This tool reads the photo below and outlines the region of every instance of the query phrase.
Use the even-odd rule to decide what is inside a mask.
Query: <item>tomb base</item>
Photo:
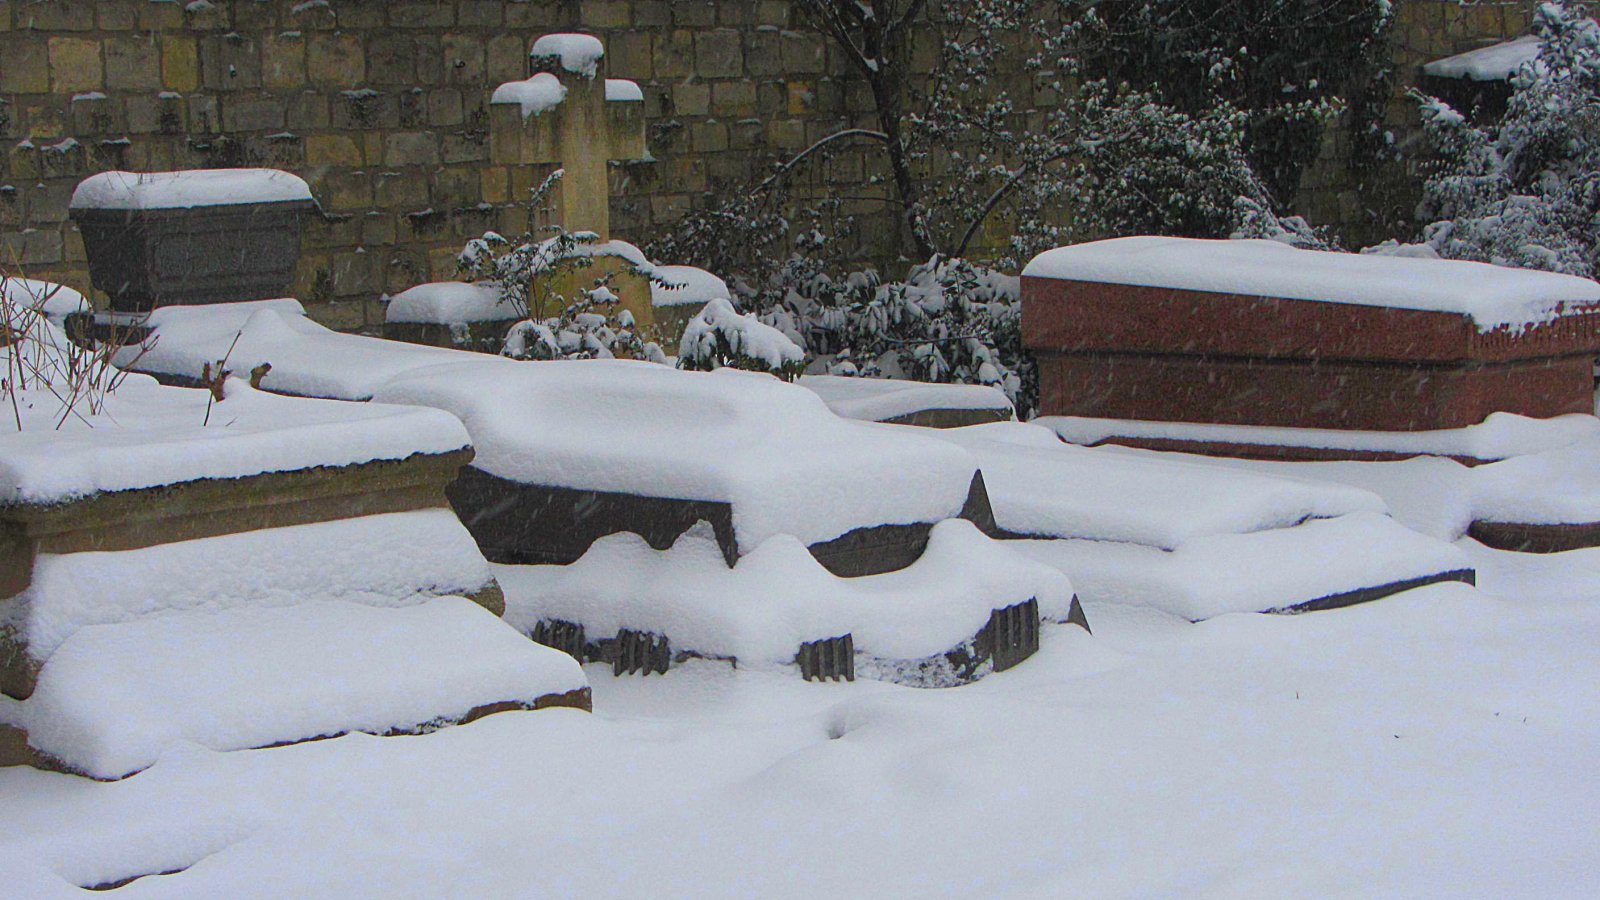
[[[1167,355],[1110,352],[1090,353],[1039,352],[1040,408],[1046,415],[1172,422],[1392,432],[1430,431],[1474,426],[1496,411],[1509,410],[1538,419],[1593,411],[1593,358],[1588,353],[1493,362],[1426,363]]]

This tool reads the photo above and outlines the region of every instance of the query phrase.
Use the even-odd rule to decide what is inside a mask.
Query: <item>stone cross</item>
[[[557,34],[540,37],[534,44],[530,56],[532,75],[528,80],[500,85],[491,100],[491,160],[497,165],[559,164],[566,172],[557,185],[558,221],[566,230],[595,232],[601,241],[609,240],[609,161],[648,159],[644,138],[643,94],[633,82],[605,78],[604,46],[593,35]]]

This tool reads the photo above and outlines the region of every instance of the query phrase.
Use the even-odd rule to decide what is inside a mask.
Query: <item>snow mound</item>
[[[505,301],[501,285],[491,282],[441,282],[417,285],[394,296],[388,301],[385,321],[393,323],[425,323],[452,324],[515,319],[522,317],[515,304]]]
[[[921,411],[940,409],[967,410],[1012,410],[1012,405],[1003,392],[996,388],[978,385],[931,383],[892,379],[822,375],[807,375],[798,379],[797,384],[817,394],[834,413],[846,418],[870,421],[882,421],[911,415]]]
[[[1454,313],[1470,317],[1480,330],[1540,323],[1560,316],[1574,305],[1600,302],[1600,283],[1574,276],[1496,266],[1483,263],[1304,250],[1267,240],[1208,240],[1145,236],[1107,240],[1053,249],[1038,256],[1024,269],[1024,277],[1050,278]]]
[[[1019,552],[1067,572],[1092,618],[1097,604],[1121,604],[1154,608],[1195,621],[1230,613],[1279,610],[1349,592],[1473,568],[1461,549],[1407,529],[1382,514],[1362,512],[1332,519],[1314,520],[1294,527],[1243,534],[1201,535],[1170,552],[1138,544],[1088,540],[1016,541]]]
[[[684,265],[657,265],[652,268],[656,280],[652,279],[652,302],[654,306],[703,305],[717,299],[731,298],[730,290],[723,279],[703,269]]]
[[[457,721],[477,708],[507,701],[530,706],[540,697],[586,687],[580,666],[568,656],[530,642],[478,605],[459,597],[439,597],[405,609],[379,609],[343,602],[312,603],[283,608],[204,610],[79,631],[56,652],[42,670],[37,691],[21,707],[31,746],[76,770],[100,779],[119,778],[154,764],[165,748],[182,740],[219,751],[253,748],[355,731],[383,734]]]
[[[312,202],[313,196],[307,183],[296,175],[274,169],[209,169],[153,173],[110,171],[88,177],[76,187],[70,203],[72,209],[102,209],[135,210],[301,201]]]
[[[1425,64],[1422,68],[1423,74],[1439,77],[1480,81],[1508,80],[1524,66],[1536,62],[1539,55],[1540,38],[1535,35],[1526,35],[1516,39],[1476,49]]]
[[[1590,440],[1559,449],[1517,457],[1474,468],[1470,473],[1474,517],[1481,521],[1556,525],[1600,522],[1600,440]]]
[[[585,34],[546,34],[535,41],[530,52],[530,57],[557,57],[563,70],[591,78],[596,76],[599,62],[605,55],[604,44],[596,37]]]
[[[624,628],[667,635],[674,650],[688,649],[707,655],[737,658],[741,668],[791,664],[801,643],[852,633],[858,654],[888,660],[914,660],[940,655],[970,639],[987,624],[991,611],[1037,598],[1043,619],[1064,622],[1070,611],[1073,588],[1061,573],[1023,558],[1003,543],[991,541],[965,520],[949,520],[934,526],[927,550],[913,566],[895,572],[856,578],[837,578],[821,566],[799,540],[785,534],[767,539],[730,569],[712,537],[692,530],[663,553],[632,534],[617,535],[597,541],[584,557],[571,566],[494,566],[507,598],[506,621],[529,633],[542,618],[583,623],[591,638],[609,636]]]
[[[644,98],[642,89],[636,82],[624,79],[607,79],[605,85],[605,100],[613,102],[643,102]]]
[[[92,307],[81,293],[67,286],[45,281],[10,276],[0,277],[0,301],[19,307],[40,310],[54,325],[62,326],[66,317],[72,314],[91,311]]]
[[[567,89],[556,76],[549,73],[538,73],[526,80],[504,83],[497,87],[491,97],[491,104],[519,104],[524,119],[541,114],[560,105],[566,99]]]
[[[104,492],[153,487],[203,479],[223,479],[324,466],[340,466],[450,452],[470,446],[466,430],[450,416],[435,410],[283,397],[252,389],[237,378],[227,381],[224,400],[213,403],[209,392],[161,386],[145,376],[132,376],[111,392],[99,414],[62,414],[51,390],[21,390],[23,430],[16,430],[15,416],[0,420],[0,503],[56,503]]]
[[[806,544],[829,540],[861,526],[934,522],[957,515],[963,507],[976,466],[966,451],[919,434],[839,419],[813,393],[766,375],[727,369],[706,373],[687,372],[640,361],[594,360],[487,365],[475,361],[404,372],[374,394],[381,402],[435,407],[463,420],[478,452],[473,465],[495,476],[522,483],[680,499],[731,503],[740,548],[749,551],[776,534],[792,534]]]
[[[999,423],[933,432],[936,437],[964,448],[977,458],[999,528],[1018,535],[1128,542],[1171,551],[1204,537],[1288,528],[1310,519],[1330,518],[1360,512],[1385,513],[1385,503],[1377,495],[1352,487],[1190,464],[1170,459],[1145,458],[1063,444],[1048,428],[1018,423]]]
[[[80,628],[126,622],[182,611],[288,606],[316,597],[387,607],[414,605],[434,595],[475,593],[491,583],[491,571],[468,532],[448,509],[431,509],[245,532],[124,551],[47,554],[37,557],[30,586],[19,596],[0,602],[0,628],[17,634],[35,660],[45,660]]]

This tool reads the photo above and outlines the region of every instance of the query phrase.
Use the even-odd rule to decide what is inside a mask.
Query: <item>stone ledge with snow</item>
[[[1033,421],[1073,444],[1182,452],[1167,459],[1206,465],[1248,464],[1258,469],[1286,473],[1340,472],[1339,480],[1380,485],[1393,502],[1424,509],[1450,509],[1456,513],[1450,522],[1427,522],[1427,530],[1453,540],[1467,534],[1491,547],[1527,552],[1557,552],[1600,545],[1600,422],[1594,415],[1571,415],[1542,420],[1497,412],[1479,425],[1458,429],[1423,432],[1366,432],[1045,417]],[[1427,476],[1401,491],[1389,486],[1385,472],[1399,472],[1405,460],[1418,464],[1404,470]]]
[[[1012,422],[937,432],[972,453],[982,469],[998,533],[1022,539],[1029,556],[1060,567],[1070,577],[1091,614],[1102,603],[1152,606],[1193,620],[1241,610],[1254,612],[1339,605],[1376,599],[1435,580],[1471,580],[1471,566],[1457,549],[1435,537],[1412,531],[1388,517],[1385,501],[1375,493],[1347,485],[1187,462],[1181,457],[1082,448],[1063,443],[1048,428]]]
[[[692,529],[662,553],[632,534],[600,539],[575,565],[494,567],[507,596],[506,620],[536,639],[561,632],[567,650],[590,659],[607,659],[630,633],[652,636],[661,671],[674,660],[695,656],[732,660],[741,669],[805,669],[799,659],[804,645],[846,639],[850,660],[835,674],[852,679],[856,674],[923,687],[946,687],[968,682],[1031,654],[1038,644],[1035,632],[1030,646],[1006,646],[1028,640],[1026,635],[985,634],[998,613],[1025,608],[1024,632],[1044,622],[1084,624],[1069,582],[1060,572],[1031,561],[980,533],[970,521],[945,521],[933,527],[926,550],[910,567],[882,574],[843,579],[829,572],[791,535],[772,536],[729,568],[709,528]]]
[[[182,741],[220,752],[265,747],[361,731],[380,735],[421,732],[509,710],[569,706],[588,709],[588,686],[580,667],[568,656],[533,643],[471,601],[447,595],[392,610],[332,600],[284,606],[193,609],[121,624],[85,627],[68,638],[46,664],[30,699],[3,708],[12,726],[24,730],[36,764],[105,780],[122,778],[156,763],[165,749]]]
[[[942,384],[892,379],[819,375],[806,375],[796,380],[799,385],[817,394],[835,414],[849,419],[942,428],[958,427],[1011,420],[1015,415],[1013,405],[1000,389],[980,385]]]

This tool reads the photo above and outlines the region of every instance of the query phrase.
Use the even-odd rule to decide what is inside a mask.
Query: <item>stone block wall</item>
[[[605,40],[611,77],[634,79],[643,87],[651,161],[611,167],[614,235],[640,244],[713,195],[748,183],[771,163],[844,126],[872,124],[870,96],[826,40],[795,23],[785,0],[210,0],[0,0],[0,265],[89,288],[82,240],[66,217],[71,190],[87,174],[115,168],[148,171],[224,166],[268,166],[292,170],[309,180],[324,212],[309,225],[294,292],[333,328],[370,329],[382,321],[379,297],[419,282],[452,276],[459,247],[489,228],[515,236],[528,226],[522,201],[548,170],[490,165],[487,100],[495,85],[527,76],[530,42],[551,31],[583,30]],[[1398,75],[1406,83],[1420,63],[1521,29],[1532,2],[1399,0]],[[845,150],[811,172],[805,189],[847,195],[846,212],[879,217],[860,230],[858,256],[879,259],[897,244],[898,220],[883,202],[879,156],[866,147]],[[1349,153],[1336,140],[1306,186],[1305,203],[1315,221],[1353,228],[1371,220],[1372,176],[1343,164]],[[925,46],[913,55],[913,66],[924,71],[933,61]],[[1389,111],[1395,122],[1415,120],[1401,101]]]
[[[489,165],[487,100],[495,85],[528,76],[528,48],[540,34],[566,29],[593,32],[606,41],[611,76],[638,80],[644,90],[652,162],[612,167],[615,236],[641,243],[720,187],[745,183],[771,160],[868,113],[869,99],[837,77],[842,68],[820,36],[791,30],[786,0],[568,0],[421,0],[217,0],[201,4],[162,0],[0,0],[0,264],[88,289],[83,243],[66,216],[71,191],[84,176],[108,169],[149,171],[224,166],[267,166],[292,170],[309,180],[323,211],[309,226],[294,290],[331,327],[363,330],[381,322],[380,294],[455,274],[455,255],[465,241],[490,229],[520,235],[528,223],[522,201],[549,170]],[[864,152],[836,160],[822,178],[859,179]]]

